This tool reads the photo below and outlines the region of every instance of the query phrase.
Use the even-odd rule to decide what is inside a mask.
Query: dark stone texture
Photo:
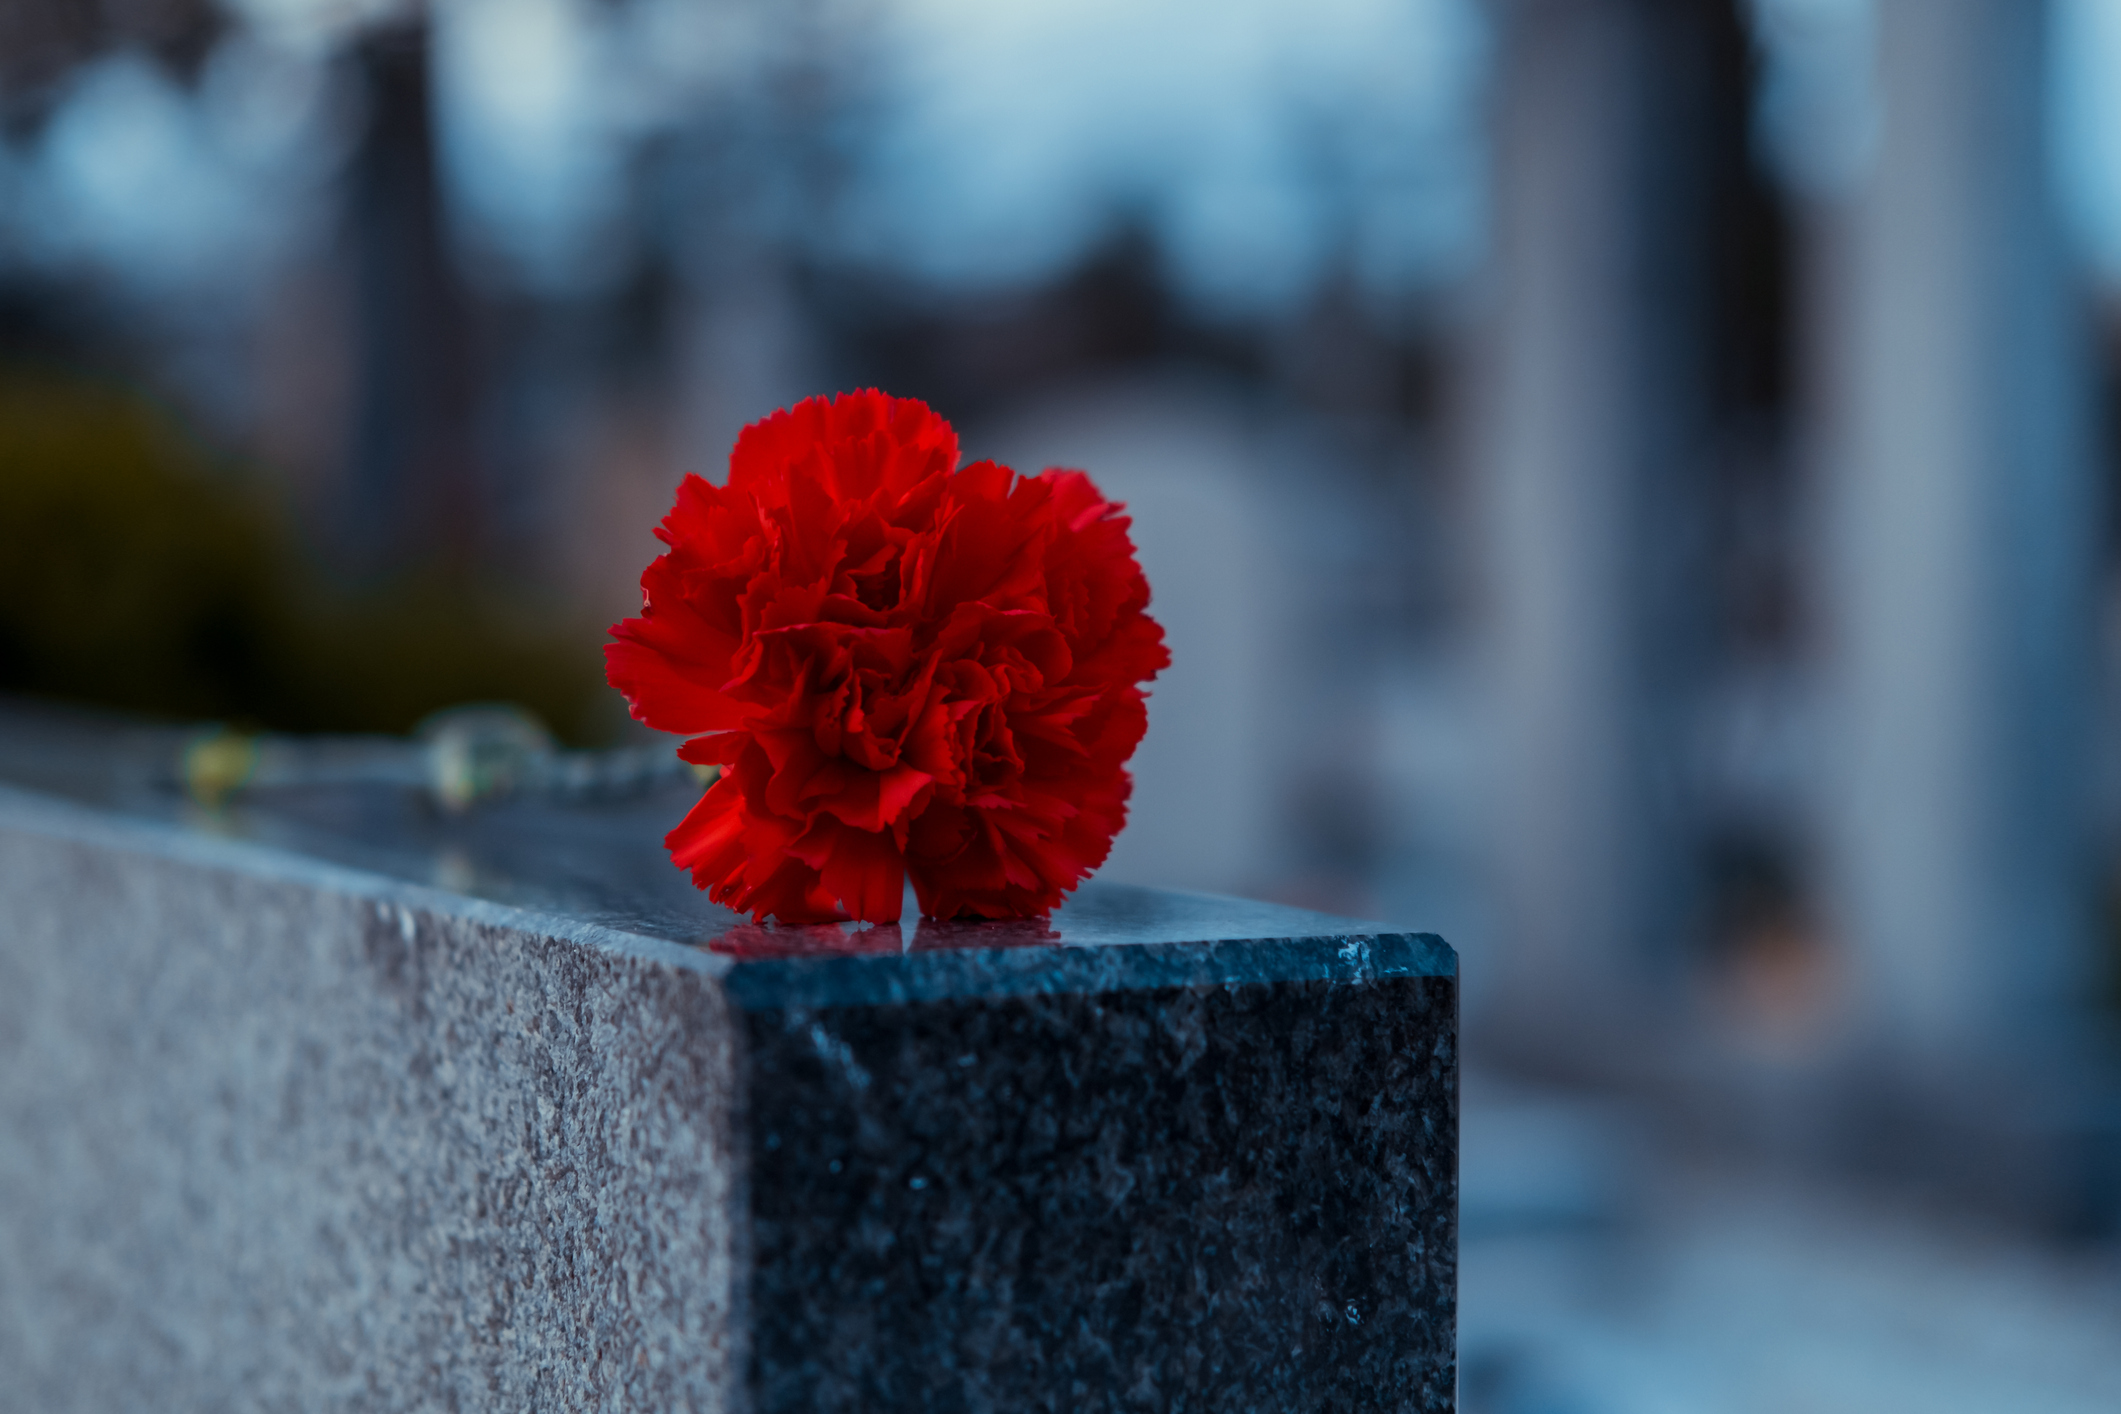
[[[1094,995],[755,1012],[750,1015],[754,1377],[763,1408],[794,1410],[1449,1409],[1455,1284],[1455,997],[1451,978],[1395,977],[1360,986],[1327,982],[1164,988]]]
[[[201,818],[109,754],[81,757],[92,727],[15,730],[0,707],[0,773],[39,791],[0,788],[0,1409],[1170,1410],[1439,1410],[1453,1407],[1457,1100],[1455,958],[1437,939],[1263,905],[1090,884],[1048,923],[761,929],[708,904],[667,866],[657,840],[681,800],[571,811],[521,801],[450,821],[389,790],[308,791]]]

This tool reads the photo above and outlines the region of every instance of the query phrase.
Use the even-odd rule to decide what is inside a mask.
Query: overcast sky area
[[[1477,0],[1324,0],[1300,10],[1268,0],[1193,3],[1096,0],[993,6],[958,0],[901,0],[849,14],[867,83],[863,122],[842,137],[853,171],[824,253],[959,287],[1032,282],[1063,270],[1125,218],[1147,225],[1164,244],[1183,294],[1236,315],[1289,306],[1337,260],[1364,288],[1385,296],[1448,281],[1476,258],[1480,228],[1478,110],[1487,47]],[[324,61],[338,36],[379,6],[313,0],[243,0],[251,28],[225,44],[192,94],[141,59],[120,55],[83,72],[32,148],[9,154],[20,256],[42,261],[92,260],[149,287],[185,288],[245,268],[298,233],[298,201],[342,156],[352,115],[328,82]],[[558,287],[596,274],[600,236],[625,198],[625,156],[636,141],[730,95],[787,54],[774,6],[646,0],[611,8],[579,0],[449,0],[434,7],[440,132],[457,220],[534,282]]]
[[[1482,230],[1481,115],[1490,42],[1480,0],[1217,0],[1051,0],[995,6],[971,0],[882,0],[862,8],[826,1],[825,28],[860,49],[864,120],[841,138],[853,168],[829,231],[803,231],[825,253],[957,288],[1032,282],[1064,270],[1125,219],[1157,235],[1181,293],[1212,314],[1272,317],[1337,269],[1382,301],[1448,284],[1477,263]],[[326,58],[343,35],[390,7],[390,0],[237,0],[247,25],[215,54],[192,92],[137,57],[117,56],[85,70],[32,144],[0,153],[6,256],[47,265],[86,262],[144,291],[184,295],[238,281],[315,231],[318,202],[359,121],[358,102],[330,82]],[[434,5],[440,134],[454,214],[469,243],[534,288],[576,292],[609,275],[629,153],[644,136],[676,126],[793,57],[784,6],[692,0],[441,0]],[[1870,0],[1750,0],[1769,70],[1758,125],[1764,156],[1792,188],[1829,195],[1858,183],[1879,118],[1869,92]],[[2067,212],[2093,269],[2115,285],[2121,278],[2121,0],[2058,0],[2055,153]]]

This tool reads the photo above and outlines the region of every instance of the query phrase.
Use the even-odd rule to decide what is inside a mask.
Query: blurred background
[[[810,393],[872,385],[927,400],[959,426],[969,456],[1082,466],[1126,502],[1173,650],[1108,878],[1250,895],[1442,931],[1462,951],[1465,982],[1464,1403],[1482,1411],[2101,1409],[2121,1382],[2121,442],[2121,0],[1023,0],[0,0],[0,692],[243,727],[396,733],[451,702],[515,700],[577,745],[633,739],[595,650],[635,587],[680,474],[719,475],[740,426]]]

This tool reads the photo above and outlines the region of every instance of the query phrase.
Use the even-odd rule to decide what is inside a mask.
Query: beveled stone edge
[[[753,1011],[901,1004],[965,998],[1089,994],[1172,987],[1336,980],[1354,985],[1390,977],[1456,977],[1456,954],[1439,935],[1355,924],[1331,933],[1049,947],[976,947],[824,957],[747,959],[546,911],[504,904],[321,859],[280,845],[213,835],[183,823],[138,816],[0,783],[0,829],[16,829],[278,881],[291,881],[383,906],[446,916],[693,972],[713,979],[736,1006]]]
[[[746,960],[723,982],[733,1002],[747,1010],[789,1010],[928,1002],[975,996],[1080,995],[1177,987],[1335,981],[1355,985],[1391,978],[1428,977],[1457,979],[1456,952],[1436,934],[1407,932],[1380,927],[1376,930],[1289,937],[1251,937],[1102,945],[1059,945],[1050,948],[960,949],[823,958]]]

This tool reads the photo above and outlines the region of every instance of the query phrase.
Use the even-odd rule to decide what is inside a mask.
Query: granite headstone
[[[708,904],[670,869],[656,842],[671,800],[563,810],[516,801],[450,820],[399,790],[301,791],[206,816],[102,763],[124,755],[106,734],[1,720],[0,957],[0,1408],[44,1411],[285,1409],[1086,1410],[1448,1410],[1455,1403],[1456,960],[1438,939],[1256,903],[1088,884],[1047,922],[785,929],[755,926]]]

